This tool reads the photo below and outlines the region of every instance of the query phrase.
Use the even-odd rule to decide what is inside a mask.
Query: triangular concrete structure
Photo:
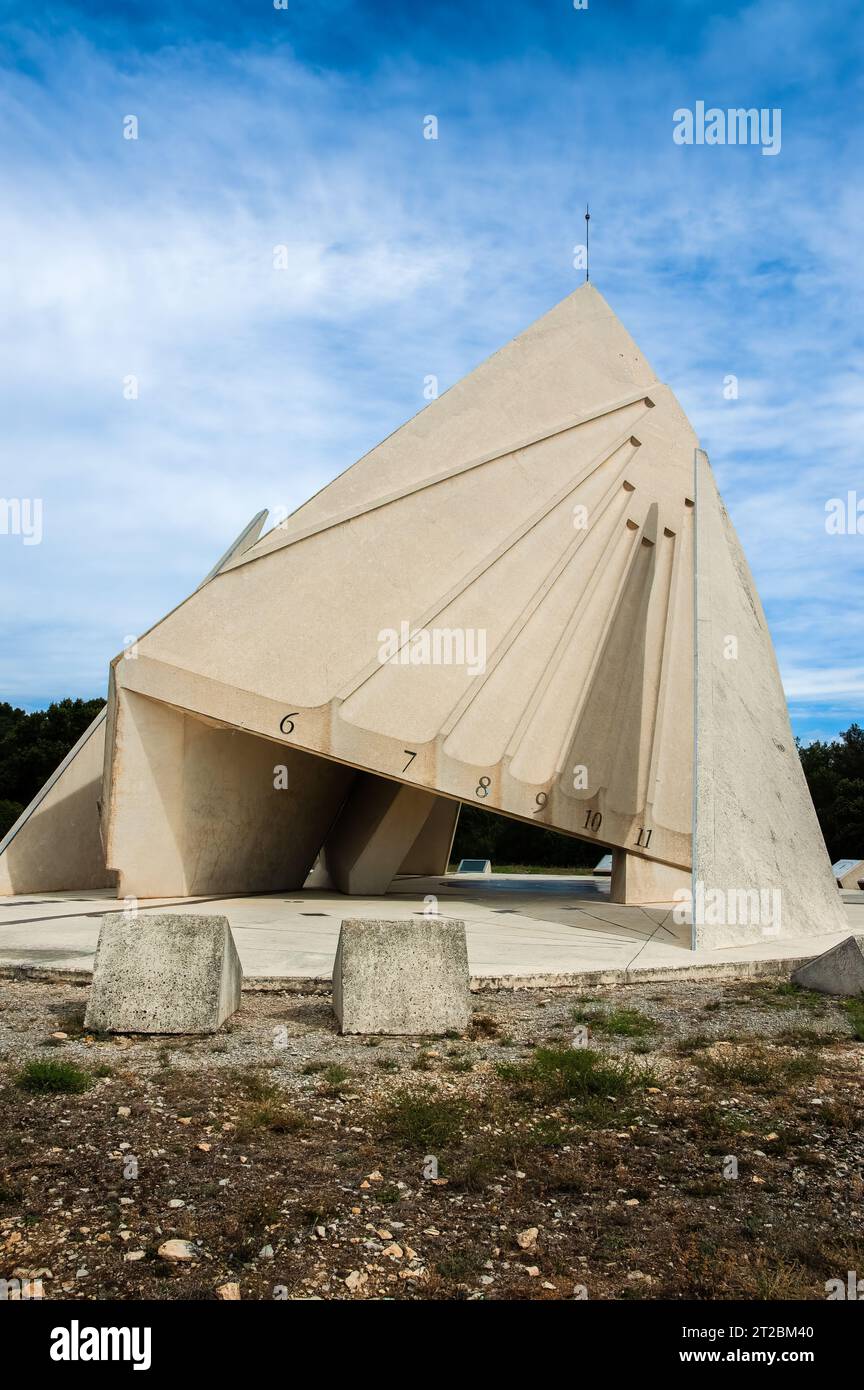
[[[792,981],[803,988],[843,997],[864,995],[864,937],[851,935],[843,941],[797,969],[792,976]]]
[[[587,286],[562,303],[272,531],[137,643],[138,660],[115,665],[116,765],[119,777],[133,779],[142,698],[249,732],[363,771],[639,852],[689,873],[691,853],[693,433],[676,402],[596,290]],[[130,842],[143,842],[134,807],[115,776],[107,790],[109,861],[122,866]],[[171,872],[127,875],[129,892],[191,891],[176,861]],[[333,795],[314,814],[335,819],[344,787],[333,772]],[[287,772],[303,796],[299,767]]]
[[[119,892],[140,897],[298,888],[318,858],[342,891],[383,891],[396,872],[440,872],[446,865],[459,801],[596,841],[614,852],[612,896],[620,901],[666,901],[691,882],[695,823],[697,875],[724,893],[779,888],[788,902],[782,935],[843,930],[842,911],[795,751],[767,628],[704,454],[694,468],[698,440],[669,388],[662,384],[600,294],[586,284],[256,542],[224,558],[219,572],[137,642],[135,660],[117,659],[111,670],[102,819],[108,866],[119,874]],[[717,654],[718,638],[737,634],[759,702],[751,709],[741,665],[733,680]],[[709,932],[696,920],[695,940],[708,945],[741,938],[737,916],[731,937],[713,912]],[[745,939],[758,939],[763,924],[743,923]],[[777,845],[776,826],[798,843]]]

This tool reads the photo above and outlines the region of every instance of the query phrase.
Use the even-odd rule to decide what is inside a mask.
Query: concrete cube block
[[[864,995],[864,936],[851,936],[797,969],[792,975],[792,981],[803,988],[838,996],[849,996]]]
[[[106,1032],[176,1034],[212,1033],[240,1007],[242,970],[227,917],[161,913],[119,914],[104,915],[94,963],[93,978],[85,1018],[85,1028]]]
[[[404,1035],[464,1032],[470,1019],[469,975],[464,921],[425,918],[412,920],[343,919],[333,973],[333,1006],[342,1033]]]

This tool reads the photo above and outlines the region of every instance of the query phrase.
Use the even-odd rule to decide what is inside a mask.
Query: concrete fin
[[[784,693],[767,623],[740,543],[721,499],[707,456],[699,449],[696,456],[696,731],[695,750],[694,945],[705,947],[844,931],[847,923],[791,729]]]

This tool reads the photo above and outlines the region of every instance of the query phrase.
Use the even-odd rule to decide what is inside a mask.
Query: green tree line
[[[6,832],[102,708],[103,700],[63,699],[43,710],[29,713],[8,703],[0,703],[0,836]],[[798,749],[831,860],[864,856],[864,730],[855,722],[832,742],[817,741]],[[519,864],[541,867],[593,867],[603,850],[594,844],[492,813],[474,805],[462,805],[452,858],[473,857],[489,858],[494,865]]]
[[[45,710],[28,713],[5,702],[0,703],[0,837],[8,830],[94,719],[104,704],[104,700],[65,699],[52,704]]]

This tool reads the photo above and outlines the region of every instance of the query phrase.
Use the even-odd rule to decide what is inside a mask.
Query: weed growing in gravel
[[[572,1014],[572,1022],[586,1024],[595,1032],[612,1036],[641,1038],[659,1031],[659,1025],[652,1019],[637,1009],[627,1008],[608,1009],[575,1009]]]
[[[637,1089],[654,1084],[655,1078],[649,1069],[635,1065],[630,1059],[605,1057],[590,1048],[537,1048],[528,1063],[521,1065],[499,1064],[497,1069],[500,1076],[512,1084],[516,1095],[541,1103],[578,1102],[581,1106],[592,1100],[608,1101],[628,1097]]]
[[[263,1102],[271,1101],[279,1095],[279,1089],[269,1074],[257,1069],[250,1070],[234,1069],[228,1075],[240,1086],[247,1100]]]
[[[412,1147],[440,1148],[454,1141],[459,1136],[466,1111],[465,1101],[454,1098],[437,1096],[426,1090],[407,1088],[399,1092],[380,1108],[379,1118],[385,1137]]]
[[[305,1127],[306,1120],[299,1111],[289,1106],[281,1106],[268,1101],[251,1109],[238,1120],[235,1135],[238,1139],[246,1139],[256,1130],[265,1130],[277,1134],[293,1133]]]
[[[26,1064],[16,1079],[16,1084],[19,1088],[35,1094],[81,1093],[89,1089],[93,1082],[92,1076],[71,1064],[57,1061],[42,1061],[36,1060]]]
[[[855,1040],[864,1041],[864,998],[850,998],[842,1002],[853,1028]]]
[[[712,1082],[725,1087],[757,1087],[769,1094],[776,1094],[791,1086],[813,1080],[820,1070],[819,1059],[810,1052],[791,1057],[783,1057],[778,1052],[759,1045],[731,1053],[714,1053],[697,1056],[696,1061]]]
[[[321,1074],[321,1088],[325,1094],[337,1096],[342,1094],[347,1088],[351,1074],[347,1068],[335,1062],[325,1067]]]
[[[500,1026],[497,1020],[490,1015],[480,1014],[474,1014],[469,1029],[468,1036],[474,1040],[485,1038],[496,1038],[500,1032]]]
[[[689,1056],[710,1046],[712,1039],[703,1034],[695,1034],[679,1038],[675,1043],[675,1051],[682,1056]]]
[[[395,1058],[384,1056],[380,1056],[375,1058],[375,1067],[386,1073],[393,1073],[400,1070],[400,1064]]]

